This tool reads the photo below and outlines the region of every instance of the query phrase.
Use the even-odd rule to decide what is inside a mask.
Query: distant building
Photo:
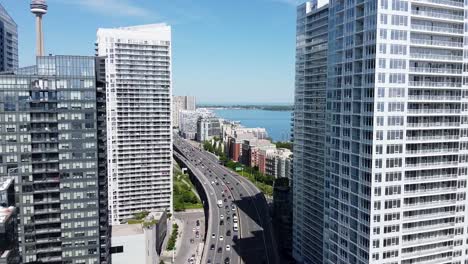
[[[154,212],[147,216],[142,224],[125,224],[114,226],[112,229],[112,247],[114,252],[112,260],[113,264],[126,264],[131,263],[140,264],[150,264],[159,263],[159,255],[161,254],[162,244],[167,233],[167,213],[163,212]]]
[[[172,111],[173,123],[173,127],[179,127],[180,125],[179,120],[181,111],[187,110],[188,111],[195,111],[196,109],[196,98],[193,96],[173,96],[173,104]]]
[[[281,148],[282,149],[264,149],[259,152],[258,157],[258,163],[259,171],[265,174],[273,176],[276,178],[280,178],[284,177],[289,178],[291,177],[290,173],[291,169],[292,157],[291,159],[292,153],[290,150]]]
[[[0,179],[0,264],[17,264],[21,263],[20,259],[18,243],[17,211],[15,204],[15,195],[14,180],[11,178],[4,178]]]
[[[7,12],[4,7],[0,3],[0,71],[9,71],[18,68],[18,38],[17,25],[15,22]]]
[[[192,110],[184,110],[180,111],[179,116],[179,134],[183,137],[187,139],[196,140],[197,130],[197,123],[199,118],[202,117],[214,117],[214,114],[208,110],[203,108],[198,108],[200,109]]]
[[[259,152],[262,150],[270,149],[274,149],[277,147],[273,144],[272,144],[270,140],[253,138],[253,139],[244,140],[242,144],[242,152],[241,163],[242,163],[247,166],[252,167],[256,167],[259,165],[258,158]]]
[[[222,126],[221,122],[219,118],[212,116],[208,116],[210,117],[199,117],[197,121],[197,141],[204,142],[202,141],[210,140],[214,137],[222,138],[221,137],[221,126]]]
[[[251,133],[236,133],[232,136],[228,137],[228,141],[227,145],[226,152],[229,158],[230,159],[236,162],[241,162],[243,152],[242,151],[242,147],[245,140],[251,140],[256,139],[255,135]]]
[[[109,189],[109,201],[111,220],[112,225],[117,225],[137,212],[144,211],[164,211],[172,208],[172,144],[171,103],[172,99],[171,68],[172,59],[171,27],[165,24],[150,24],[137,26],[117,28],[100,28],[97,32],[97,54],[105,58],[106,76],[107,90],[106,88],[107,102],[106,109],[108,117],[107,130],[107,150]]]

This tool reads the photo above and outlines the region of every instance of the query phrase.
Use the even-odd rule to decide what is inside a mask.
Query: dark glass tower
[[[15,175],[18,186],[17,200],[21,207],[19,218],[19,243],[23,262],[40,261],[44,263],[108,263],[109,233],[108,227],[106,177],[106,166],[99,163],[105,162],[101,154],[106,153],[100,129],[105,121],[105,111],[102,111],[103,97],[103,83],[96,78],[96,58],[79,56],[48,56],[37,58],[37,66],[19,69],[12,74],[0,75],[0,134],[5,140],[1,154],[0,173]]]

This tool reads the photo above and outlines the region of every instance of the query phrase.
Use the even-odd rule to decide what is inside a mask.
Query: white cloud
[[[65,4],[71,4],[75,5],[80,6],[94,12],[109,16],[116,16],[139,17],[149,17],[153,14],[146,9],[142,7],[136,5],[129,0],[55,0]]]

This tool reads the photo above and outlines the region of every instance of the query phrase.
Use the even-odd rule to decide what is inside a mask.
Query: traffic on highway
[[[267,204],[263,194],[249,181],[221,165],[215,156],[194,146],[182,138],[175,136],[174,141],[174,154],[200,182],[206,195],[209,208],[209,214],[207,218],[208,226],[202,263],[213,264],[222,263],[226,264],[233,263],[278,263],[278,259],[274,244]]]

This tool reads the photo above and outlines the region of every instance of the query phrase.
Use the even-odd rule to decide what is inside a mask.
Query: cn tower
[[[42,20],[42,16],[46,14],[47,12],[47,5],[45,0],[32,0],[30,5],[30,9],[32,13],[36,16],[36,55],[39,56],[44,56],[44,46],[43,39]]]

